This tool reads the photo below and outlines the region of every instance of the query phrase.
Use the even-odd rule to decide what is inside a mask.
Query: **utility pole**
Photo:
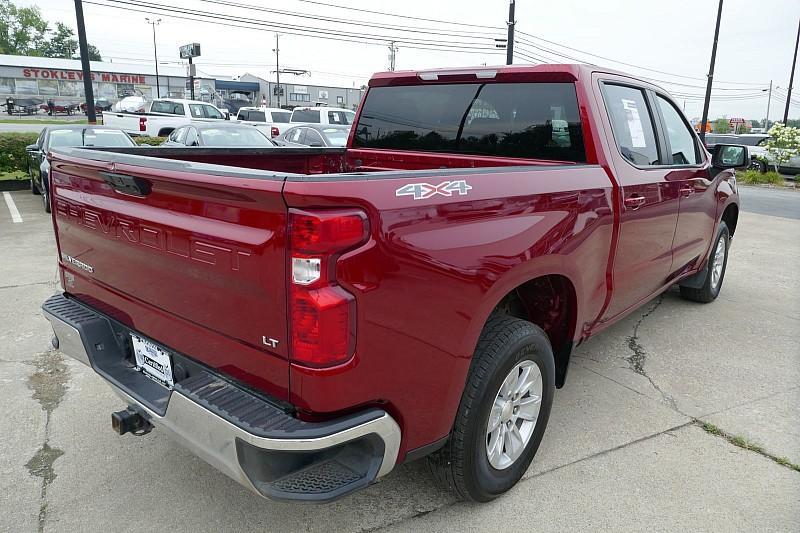
[[[389,70],[394,72],[396,63],[396,53],[398,49],[395,43],[395,41],[391,41],[389,45],[389,52],[390,50],[389,59]]]
[[[769,129],[769,116],[771,100],[771,97],[773,85],[773,80],[770,80],[769,90],[768,95],[768,102],[765,123],[764,128],[765,134]]]
[[[79,46],[82,68],[82,72],[86,101],[87,123],[94,125],[97,121],[93,91],[90,63],[88,49],[82,4],[82,0],[74,0],[76,14]]]
[[[506,46],[507,53],[506,64],[509,65],[513,64],[514,33],[515,25],[514,15],[515,13],[515,0],[510,0],[508,20],[507,47]]]
[[[792,92],[793,85],[793,81],[798,52],[798,44],[800,44],[800,21],[798,24],[798,30],[792,65],[791,72],[789,80],[788,93],[786,99],[786,104],[783,117],[783,121],[784,125],[787,123],[790,104]]]
[[[155,29],[156,25],[160,24],[161,20],[160,18],[158,19],[152,20],[148,17],[144,18],[148,24],[152,25],[153,31],[154,60],[155,62],[155,72],[157,89],[156,98],[160,98],[160,87],[158,67],[157,49],[156,40],[156,33]]]
[[[704,143],[708,119],[708,113],[712,87],[715,62],[718,40],[723,4],[723,0],[719,0],[719,3],[714,37],[709,71],[701,124],[700,139],[702,143]]]
[[[280,78],[279,53],[279,34],[276,32],[275,37],[276,44],[273,50],[276,55],[276,82],[277,104],[277,108],[280,108],[280,97],[281,93]]]

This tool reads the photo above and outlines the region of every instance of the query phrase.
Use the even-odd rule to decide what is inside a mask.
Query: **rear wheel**
[[[479,341],[450,439],[444,447],[429,458],[429,464],[436,479],[460,498],[476,501],[490,501],[513,487],[527,470],[540,444],[548,421],[555,389],[554,357],[548,338],[541,329],[527,321],[503,315],[491,317],[484,328]]]
[[[683,298],[693,301],[704,303],[708,303],[716,299],[720,292],[726,270],[730,238],[730,234],[726,224],[723,220],[720,224],[716,240],[709,259],[708,270],[704,284],[699,288],[680,286],[680,293]]]

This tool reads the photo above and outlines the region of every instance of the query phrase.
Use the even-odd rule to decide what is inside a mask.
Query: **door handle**
[[[624,204],[626,208],[632,210],[636,210],[646,203],[646,198],[642,196],[632,196],[624,199]]]
[[[689,186],[684,186],[686,187],[681,187],[679,190],[680,195],[684,197],[687,197],[695,193],[694,188],[695,187]]]

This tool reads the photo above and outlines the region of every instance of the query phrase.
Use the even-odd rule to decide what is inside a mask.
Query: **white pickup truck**
[[[243,107],[238,110],[236,120],[245,124],[253,125],[271,138],[275,138],[284,133],[286,128],[290,126],[289,122],[293,111],[278,108],[258,107]]]
[[[206,122],[226,119],[226,114],[215,106],[206,102],[191,100],[166,98],[154,100],[149,104],[148,112],[142,113],[120,112],[103,112],[103,125],[110,127],[118,128],[134,136],[166,137],[176,128],[195,122]]]

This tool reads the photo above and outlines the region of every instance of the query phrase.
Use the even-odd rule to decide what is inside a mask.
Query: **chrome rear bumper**
[[[173,391],[147,378],[133,367],[129,355],[119,340],[127,328],[72,298],[56,295],[43,304],[44,315],[51,323],[61,351],[92,368],[109,382],[115,392],[130,407],[211,465],[258,494],[275,500],[329,501],[364,487],[392,470],[397,458],[401,435],[399,426],[387,412],[375,409],[330,422],[310,423],[296,419],[280,407],[195,363],[187,365],[192,369],[187,378],[176,380]]]

